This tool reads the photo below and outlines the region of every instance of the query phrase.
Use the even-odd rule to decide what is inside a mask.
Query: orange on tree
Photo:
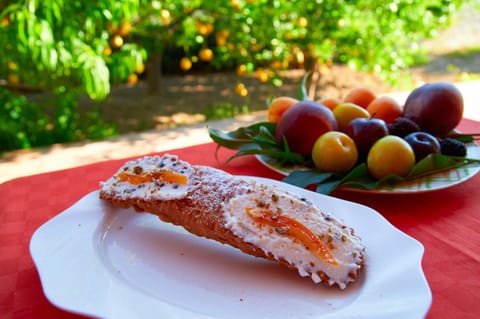
[[[10,71],[14,71],[17,70],[18,67],[16,63],[12,61],[9,61],[7,65],[7,66]]]
[[[261,68],[259,69],[257,69],[256,74],[257,79],[261,82],[267,82],[269,78],[269,74],[268,73],[265,69]]]
[[[365,87],[356,87],[352,89],[351,89],[344,98],[343,101],[356,104],[364,108],[365,108],[376,98],[376,94],[369,88]]]
[[[240,1],[238,0],[231,0],[231,6],[233,10],[237,10],[240,9],[241,5]]]
[[[135,69],[135,73],[140,74],[142,74],[145,70],[145,65],[144,63],[140,63],[136,65]]]
[[[210,29],[206,23],[198,22],[197,23],[197,33],[204,36],[208,35],[211,32]]]
[[[225,37],[218,35],[218,32],[215,36],[216,44],[217,46],[221,47],[226,45],[227,43],[227,41]]]
[[[213,57],[213,52],[211,49],[207,48],[202,48],[199,52],[199,58],[201,61],[208,62],[212,61]]]
[[[370,113],[371,117],[380,119],[384,120],[388,124],[393,123],[396,118],[402,116],[402,109],[400,105],[396,100],[391,97],[387,96],[381,96],[376,98],[368,105],[366,109]]]
[[[248,91],[244,84],[242,83],[238,83],[236,86],[235,91],[237,95],[244,97],[248,95]]]
[[[112,49],[108,46],[104,48],[103,53],[105,56],[110,56],[112,53]]]
[[[12,85],[16,85],[20,83],[20,79],[18,75],[16,74],[9,74],[7,77],[7,82]]]
[[[294,98],[285,96],[281,96],[281,97],[274,98],[269,105],[267,118],[269,122],[273,122],[276,123],[287,109],[288,109],[293,105],[299,102],[298,101],[298,100]]]
[[[171,16],[169,11],[165,9],[162,9],[160,12],[160,16],[164,25],[169,25],[171,21]]]
[[[0,25],[4,27],[8,26],[10,23],[10,18],[7,16],[8,17],[4,17],[1,21]]]
[[[247,71],[247,66],[244,64],[242,64],[237,67],[236,71],[238,75],[244,75]]]
[[[111,46],[115,49],[119,49],[124,43],[124,41],[121,35],[117,34],[111,38]]]
[[[229,33],[228,31],[223,29],[217,32],[216,31],[215,37],[217,46],[225,46],[227,43],[227,39],[229,35]]]
[[[137,74],[133,73],[129,75],[127,79],[127,83],[131,85],[137,84],[138,82],[138,78]]]
[[[303,28],[307,27],[308,23],[308,22],[307,18],[302,16],[303,17],[299,17],[298,20],[298,25]]]
[[[118,34],[123,37],[125,37],[130,34],[132,27],[131,23],[130,23],[127,21],[123,21],[118,28]]]
[[[108,33],[111,35],[115,33],[117,28],[116,27],[111,21],[109,21],[106,26]]]
[[[189,58],[185,57],[183,57],[182,59],[181,57],[179,64],[180,68],[182,71],[186,71],[190,70],[192,66],[192,62]]]

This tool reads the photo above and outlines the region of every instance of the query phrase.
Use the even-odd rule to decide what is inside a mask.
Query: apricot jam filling
[[[264,208],[253,208],[249,207],[245,209],[247,215],[256,222],[265,225],[272,227],[281,235],[284,235],[298,240],[309,250],[326,262],[334,266],[338,266],[336,259],[327,247],[323,243],[319,237],[311,231],[304,225],[292,218],[286,216],[274,214],[272,211]]]
[[[155,171],[147,173],[137,174],[133,174],[125,172],[120,172],[118,175],[119,180],[122,181],[127,182],[131,184],[136,185],[149,182],[153,182],[154,180],[158,180],[162,182],[168,183],[172,183],[184,185],[188,183],[188,177],[184,175],[175,173],[168,171],[164,171]]]

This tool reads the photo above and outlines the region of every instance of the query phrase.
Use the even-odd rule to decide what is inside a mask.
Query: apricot
[[[358,153],[356,145],[352,138],[350,138],[346,133],[335,131],[330,131],[321,135],[314,144],[312,152],[312,158],[316,168],[321,171],[339,173],[345,173],[351,170],[356,163],[358,158]]]
[[[377,180],[390,175],[405,176],[411,171],[415,164],[415,157],[413,149],[405,140],[400,137],[392,135],[388,135],[381,138],[374,143],[369,152],[367,158],[367,164],[368,170],[371,176]]]
[[[357,118],[368,118],[371,116],[366,109],[362,107],[352,103],[342,103],[336,107],[333,111],[333,113],[337,122],[338,128],[340,131],[345,132],[347,128],[351,121]]]
[[[316,101],[319,103],[326,106],[330,109],[332,110],[337,106],[342,103],[342,100],[341,100],[337,98],[330,97],[326,97]]]
[[[268,110],[268,114],[267,118],[269,122],[273,122],[276,123],[287,109],[298,102],[298,100],[294,98],[283,96],[273,99],[269,105]]]
[[[344,98],[343,101],[356,104],[364,108],[365,108],[376,98],[376,94],[369,88],[365,87],[356,87],[352,89],[351,89]]]
[[[310,155],[314,144],[320,135],[328,131],[337,130],[337,123],[332,111],[325,106],[313,101],[300,101],[289,108],[285,111],[279,120],[276,127],[276,138],[279,143],[283,143],[285,138],[291,151],[305,156]]]
[[[464,107],[462,94],[453,84],[445,82],[437,82],[425,84],[413,90],[407,98],[403,110],[404,116],[414,120],[420,126],[422,130],[437,136],[446,135],[458,125],[462,118]]]
[[[391,97],[387,96],[379,96],[372,101],[366,108],[369,113],[371,117],[384,120],[388,124],[393,123],[395,119],[403,115],[402,109],[400,105],[396,100]]]

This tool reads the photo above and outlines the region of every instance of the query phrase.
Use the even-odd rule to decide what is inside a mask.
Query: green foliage
[[[52,142],[48,137],[37,131],[36,127],[46,127],[48,122],[48,118],[37,105],[27,100],[24,96],[16,95],[8,90],[0,87],[0,103],[2,106],[0,109],[0,141],[1,145],[0,150],[9,150],[32,147],[30,146],[43,143],[48,144]]]
[[[229,103],[216,103],[206,108],[204,112],[207,121],[214,120],[233,118],[238,115],[243,114],[248,114],[250,111],[249,105],[245,104],[240,106]]]
[[[0,43],[4,44],[0,58],[0,74],[16,74],[22,84],[52,91],[61,87],[72,88],[81,88],[93,99],[99,100],[105,98],[110,92],[110,74],[113,70],[116,80],[125,80],[146,57],[146,53],[136,45],[123,46],[118,50],[110,47],[113,35],[108,32],[111,26],[120,21],[128,21],[136,16],[140,2],[136,0],[124,1],[111,1],[25,0],[23,1],[14,1],[2,10],[0,18],[3,22],[0,28]],[[121,71],[117,71],[116,67],[121,67]]]
[[[168,0],[164,1],[152,1],[150,6],[142,7],[140,20],[135,24],[134,33],[138,32],[139,38],[144,46],[158,50],[175,47],[183,51],[181,55],[190,58],[195,63],[200,62],[199,53],[200,48],[211,48],[215,54],[211,65],[220,69],[245,64],[250,71],[265,66],[272,71],[270,79],[276,79],[275,73],[278,69],[302,66],[311,71],[317,64],[345,63],[358,70],[373,71],[386,78],[394,79],[400,70],[405,69],[421,58],[420,41],[431,36],[434,31],[448,24],[451,15],[459,9],[461,4],[475,1],[445,0],[432,0],[428,1],[402,0],[383,1],[379,0],[343,1],[262,0],[254,1],[240,0],[198,1]]]
[[[100,119],[98,110],[80,115],[77,106],[79,97],[85,94],[94,100],[104,99],[110,92],[112,82],[125,81],[146,58],[146,51],[135,44],[131,44],[114,47],[113,39],[117,34],[117,26],[136,17],[141,1],[109,1],[26,0],[20,1],[0,2],[0,41],[3,45],[0,57],[0,76],[5,78],[11,92],[1,87],[0,110],[0,151],[81,140],[87,138],[102,138],[114,134],[115,130]],[[32,91],[44,91],[50,99],[38,103],[15,92]]]
[[[59,90],[52,95],[47,97],[42,96],[35,101],[19,94],[14,93],[0,86],[0,140],[0,152],[17,149],[49,145],[55,143],[59,143],[75,141],[101,139],[115,134],[116,130],[111,124],[107,124],[100,118],[98,110],[89,111],[80,115],[77,109],[78,93],[71,91],[65,91]]]
[[[28,147],[38,144],[30,131],[40,131],[48,124],[54,127],[42,143],[74,140],[92,134],[102,136],[112,130],[108,127],[100,128],[98,114],[89,116],[93,129],[87,126],[84,132],[79,132],[81,118],[76,107],[78,97],[85,94],[94,100],[104,99],[110,92],[112,83],[123,82],[135,83],[143,72],[147,56],[151,57],[147,77],[159,73],[158,62],[163,60],[169,67],[177,65],[183,56],[193,62],[193,69],[207,66],[222,70],[238,67],[241,72],[262,71],[259,77],[278,86],[282,83],[277,71],[298,66],[316,72],[318,66],[340,62],[360,70],[375,72],[387,79],[394,80],[399,71],[415,63],[420,56],[419,42],[447,23],[451,15],[463,4],[477,1],[443,0],[389,0],[332,1],[274,0],[224,0],[212,1],[190,0],[17,0],[13,1],[0,1],[0,41],[3,45],[0,57],[0,83],[13,90],[38,90],[54,94],[56,106],[53,118],[42,107],[14,94],[9,104],[0,105],[5,134],[17,136],[18,142],[0,142],[11,147]],[[27,119],[13,119],[7,107],[19,103],[26,106],[21,115],[31,117],[37,128],[27,128]]]

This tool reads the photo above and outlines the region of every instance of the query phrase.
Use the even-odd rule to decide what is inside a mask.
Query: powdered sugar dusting
[[[208,208],[208,211],[217,211],[219,207],[223,207],[224,203],[234,196],[238,196],[252,190],[252,186],[244,180],[217,169],[203,166],[194,166],[196,172],[195,177],[195,187],[200,190],[208,190],[208,193],[198,191],[190,193],[189,196],[193,202],[197,202]]]

